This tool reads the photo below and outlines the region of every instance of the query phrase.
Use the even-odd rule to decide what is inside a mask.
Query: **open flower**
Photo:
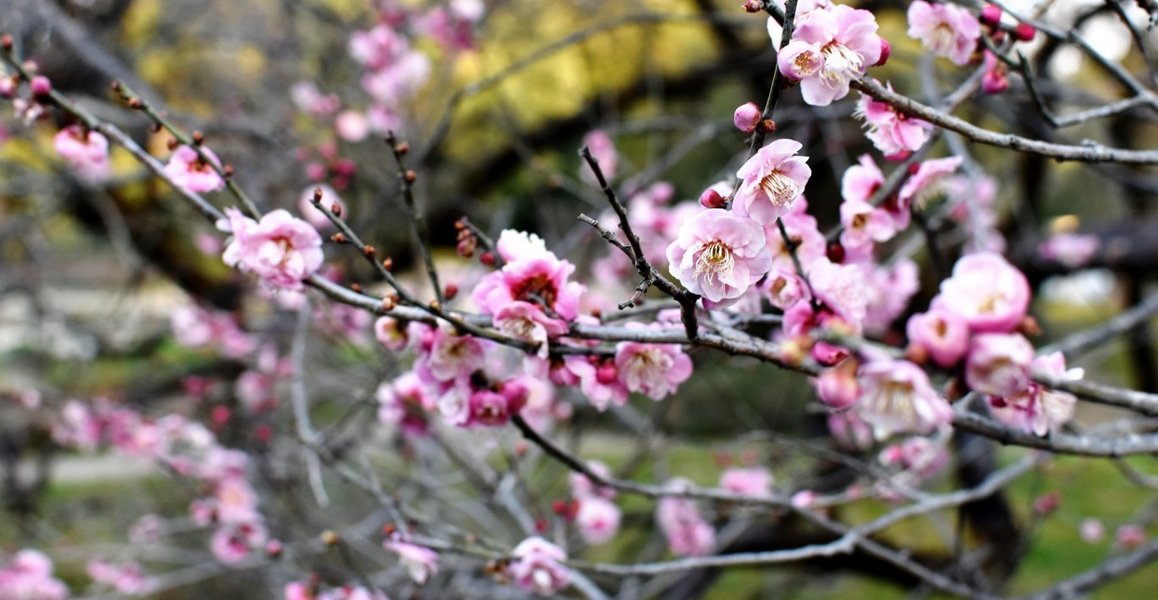
[[[952,410],[948,403],[933,389],[925,372],[911,362],[891,359],[875,359],[862,364],[858,372],[862,395],[857,408],[859,415],[872,429],[877,440],[884,440],[897,433],[909,433],[926,434],[949,424],[952,418]]]
[[[53,145],[58,154],[68,162],[80,178],[92,182],[99,181],[107,177],[110,172],[109,153],[109,146],[107,138],[99,132],[89,130],[80,125],[72,125],[64,128],[53,137]]]
[[[867,138],[887,157],[905,155],[922,147],[926,142],[933,127],[931,123],[899,111],[890,104],[876,100],[869,96],[862,94],[854,113],[858,117],[863,119]],[[891,84],[885,86],[891,91]]]
[[[164,175],[173,184],[191,193],[201,193],[220,190],[225,187],[225,182],[214,169],[213,165],[220,167],[221,163],[217,156],[207,147],[202,147],[202,151],[208,159],[208,163],[201,159],[196,150],[189,146],[183,145],[175,149],[163,170]]]
[[[733,304],[771,269],[772,258],[767,246],[763,228],[755,221],[737,216],[723,209],[706,209],[685,220],[676,239],[668,246],[666,254],[672,274],[690,291],[700,295],[715,308]]]
[[[919,40],[936,54],[948,58],[957,65],[965,65],[970,61],[981,33],[980,25],[976,17],[966,8],[947,3],[930,4],[922,0],[918,0],[909,5],[907,16],[909,24],[908,35]]]
[[[854,9],[845,5],[816,7],[797,25],[790,43],[783,48],[778,57],[779,70],[786,76],[800,83],[802,95],[806,103],[816,106],[825,106],[848,95],[850,81],[863,75],[868,67],[876,64],[882,56],[883,40],[876,34],[878,26],[872,13],[862,9]]]
[[[1030,289],[1025,276],[998,254],[986,252],[964,255],[954,266],[951,277],[942,282],[939,295],[933,301],[933,308],[940,308],[955,314],[966,322],[971,332],[1009,332],[1025,317],[1030,299]]]
[[[990,397],[990,409],[996,418],[1010,425],[1038,436],[1044,436],[1073,418],[1076,399],[1072,394],[1049,389],[1039,384],[1031,382],[1026,389],[1003,398]],[[1081,368],[1066,369],[1064,354],[1056,352],[1052,354],[1035,358],[1032,364],[1034,370],[1058,376],[1068,380],[1080,380],[1085,372]]]
[[[692,362],[680,346],[672,344],[654,344],[628,341],[616,344],[615,364],[620,379],[630,391],[644,394],[655,400],[659,400],[675,392],[679,385],[690,377],[692,372]]]
[[[734,198],[733,209],[738,216],[749,216],[763,225],[772,223],[785,212],[802,193],[811,175],[811,169],[806,165],[807,157],[796,155],[802,147],[802,143],[789,139],[779,139],[760,149],[736,173],[743,180]]]
[[[566,553],[559,547],[537,536],[528,538],[515,547],[512,553],[513,560],[508,567],[508,572],[520,587],[531,591],[540,596],[546,597],[556,593],[566,587],[570,581],[570,573],[561,563],[566,560]]]
[[[303,289],[302,280],[313,274],[323,263],[322,240],[317,231],[307,223],[290,215],[286,210],[278,209],[264,215],[259,222],[244,216],[238,209],[231,207],[225,210],[228,220],[218,221],[218,228],[232,233],[232,238],[222,254],[224,262],[243,271],[254,273],[266,283],[276,288],[295,291]]]

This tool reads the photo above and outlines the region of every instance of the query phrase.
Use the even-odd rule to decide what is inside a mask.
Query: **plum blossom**
[[[918,39],[935,54],[948,58],[957,65],[964,65],[970,62],[973,53],[977,45],[981,33],[979,21],[968,9],[948,3],[931,4],[922,0],[918,0],[909,5],[907,16],[909,24],[908,35],[913,38]]]
[[[645,394],[654,400],[660,400],[675,392],[679,385],[690,377],[692,372],[692,362],[680,346],[672,344],[653,344],[629,341],[616,344],[615,364],[620,379],[629,391]]]
[[[1097,236],[1086,234],[1078,234],[1070,232],[1060,232],[1054,234],[1040,244],[1038,251],[1043,258],[1056,261],[1063,266],[1072,269],[1087,265],[1099,251],[1101,243]]]
[[[97,559],[93,559],[87,563],[86,570],[94,582],[105,585],[122,594],[131,595],[142,594],[148,592],[152,586],[152,582],[143,575],[139,564],[132,562],[116,564]]]
[[[108,177],[111,168],[109,161],[109,146],[107,138],[101,133],[89,130],[81,125],[71,125],[60,130],[53,138],[53,144],[57,153],[67,161],[81,179],[92,182],[100,181]]]
[[[601,497],[593,495],[577,498],[578,508],[573,519],[578,531],[588,545],[599,545],[604,544],[612,540],[618,532],[621,519],[621,511],[613,502]]]
[[[840,240],[846,250],[859,249],[865,249],[870,257],[873,244],[887,241],[895,235],[894,221],[888,213],[863,201],[856,200],[846,201],[840,205],[840,213],[842,228]]]
[[[580,283],[567,281],[576,268],[570,262],[558,259],[554,254],[546,249],[542,239],[530,234],[507,230],[500,235],[496,248],[505,263],[501,270],[486,275],[478,284],[472,294],[472,299],[482,313],[494,316],[496,325],[521,338],[533,341],[542,341],[567,331],[567,322],[578,317],[581,298],[586,288]],[[546,344],[540,344],[540,353],[545,352]],[[518,308],[511,308],[514,302],[522,303]]]
[[[967,384],[973,390],[994,396],[1004,397],[1025,391],[1030,383],[1030,367],[1034,357],[1034,352],[1031,344],[1023,335],[1015,334],[985,333],[973,337],[967,359],[965,376]]]
[[[817,220],[807,212],[807,201],[802,195],[780,219],[787,236],[795,248],[795,256],[805,270],[809,269],[813,262],[826,256],[826,241],[824,235],[820,232]],[[772,256],[773,268],[794,273],[796,272],[795,262],[778,224],[773,222],[763,226],[768,249]]]
[[[1002,398],[990,397],[990,409],[994,416],[1004,422],[1034,435],[1043,436],[1072,419],[1077,398],[1068,393],[1049,389],[1039,384],[1030,382],[1026,388],[1019,392]],[[1034,358],[1031,369],[1070,380],[1077,380],[1083,378],[1084,372],[1081,368],[1066,369],[1064,355],[1059,352]]]
[[[832,367],[821,371],[814,381],[819,399],[828,407],[837,410],[846,409],[856,402],[860,396],[860,390],[856,375],[859,365],[857,361],[851,358],[844,360]]]
[[[398,554],[400,563],[405,566],[409,575],[413,581],[419,585],[425,584],[428,579],[438,571],[438,554],[429,548],[405,541],[399,537],[385,541],[384,548]]]
[[[951,276],[940,284],[940,292],[931,305],[952,313],[965,321],[971,332],[1006,332],[1012,330],[1026,315],[1030,298],[1030,289],[1025,276],[997,253],[979,252],[961,257],[954,266]]]
[[[323,262],[322,240],[317,231],[307,223],[290,215],[288,211],[278,209],[266,214],[257,222],[245,216],[235,207],[225,209],[227,220],[218,221],[218,228],[232,233],[232,237],[223,254],[224,262],[241,270],[253,273],[261,278],[263,282],[275,288],[293,291],[305,289],[302,280],[316,272]]]
[[[850,81],[863,75],[868,67],[877,64],[882,55],[883,41],[877,34],[878,25],[872,12],[843,5],[818,6],[797,23],[790,42],[778,54],[778,65],[781,72],[791,80],[799,81],[805,103],[816,106],[825,106],[848,95]]]
[[[789,139],[781,139],[772,142],[759,150],[740,167],[736,175],[743,180],[733,199],[733,210],[737,215],[751,217],[763,225],[774,223],[802,193],[811,175],[811,170],[806,163],[808,157],[796,155],[802,147],[802,143]]]
[[[927,312],[914,314],[907,323],[906,331],[910,344],[919,347],[928,353],[935,363],[945,368],[950,368],[963,358],[969,346],[969,332],[966,322],[955,314],[945,310],[931,309]]]
[[[856,408],[859,415],[872,429],[874,437],[879,441],[898,433],[926,434],[948,425],[952,418],[952,410],[949,404],[933,389],[925,372],[911,362],[877,357],[862,364],[858,372],[862,396]]]
[[[374,324],[374,330],[376,339],[386,348],[394,352],[399,352],[405,349],[409,344],[410,339],[405,323],[389,316],[382,316],[377,319]]]
[[[567,559],[566,553],[559,547],[537,536],[525,539],[512,550],[512,561],[508,567],[508,572],[519,587],[529,590],[542,597],[548,597],[567,587],[570,582],[570,573],[561,563]]]
[[[709,307],[723,307],[733,304],[771,269],[772,259],[762,227],[754,221],[737,216],[723,209],[706,209],[685,220],[676,239],[668,247],[666,253],[671,272],[689,291],[701,295]]]
[[[61,600],[69,596],[69,591],[65,584],[53,576],[53,564],[50,558],[38,550],[25,549],[18,552],[6,563],[0,566],[0,600]]]
[[[854,114],[864,120],[867,138],[887,157],[899,157],[920,149],[926,142],[933,128],[932,124],[898,110],[890,104],[876,100],[869,96],[862,94]],[[891,84],[885,86],[891,91]]]
[[[265,527],[259,521],[239,524],[227,524],[219,526],[211,537],[210,550],[221,563],[228,565],[235,565],[246,559],[253,550],[262,548],[267,538]]]
[[[736,128],[742,132],[747,133],[752,133],[756,128],[762,117],[762,110],[753,102],[748,102],[736,108],[733,117],[733,122]]]
[[[569,355],[564,358],[563,369],[554,371],[553,375],[561,385],[569,385],[563,379],[569,376],[576,380],[570,384],[578,383],[582,392],[597,410],[603,411],[612,405],[621,406],[627,402],[629,395],[628,387],[620,380],[618,368],[612,358],[603,358],[595,356],[577,356]]]
[[[833,263],[826,258],[822,258],[811,263],[808,274],[817,300],[845,323],[859,330],[867,312],[869,298],[867,294],[863,269],[857,265],[841,265]]]
[[[865,317],[862,323],[864,332],[874,335],[884,335],[889,329],[893,321],[905,311],[913,295],[920,289],[919,270],[914,262],[907,258],[900,258],[888,266],[864,264],[859,265],[865,273],[865,293],[868,298]]]
[[[749,467],[745,468],[730,468],[723,471],[720,479],[719,488],[737,494],[753,497],[766,497],[772,494],[773,475],[765,468],[761,467]]]
[[[513,301],[498,309],[493,316],[493,323],[498,330],[511,337],[528,341],[538,345],[537,356],[542,359],[547,358],[549,349],[548,342],[548,337],[557,337],[568,332],[566,324],[558,319],[549,317],[538,305],[522,301]]]
[[[424,434],[428,428],[427,413],[438,408],[436,401],[428,392],[427,388],[413,371],[408,371],[392,381],[384,382],[377,388],[375,396],[379,403],[378,418],[381,423],[400,427],[403,433],[414,435]]]
[[[190,193],[202,193],[220,190],[224,188],[225,182],[213,168],[222,166],[220,160],[207,146],[200,149],[209,161],[202,160],[195,149],[183,144],[174,150],[163,170],[165,177],[174,185]]]
[[[616,495],[616,489],[609,487],[598,487],[586,476],[580,473],[572,472],[569,477],[569,483],[572,491],[572,495],[577,498],[582,498],[590,496],[598,496],[607,499],[613,499]],[[612,470],[604,463],[597,461],[588,461],[587,466],[594,474],[604,477],[612,477]]]
[[[964,160],[961,156],[956,156],[925,161],[921,163],[914,174],[906,180],[898,193],[899,208],[907,213],[912,206],[923,208],[932,198],[945,193],[944,180],[956,170]]]
[[[715,532],[709,523],[705,521],[692,499],[671,496],[667,496],[660,499],[657,504],[656,519],[660,529],[666,536],[670,551],[677,556],[700,556],[708,554],[715,545]],[[687,486],[688,482],[678,478],[668,485],[674,489],[680,489]]]

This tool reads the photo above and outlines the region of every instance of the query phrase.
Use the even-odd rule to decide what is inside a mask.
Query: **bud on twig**
[[[444,289],[444,296],[447,301],[453,300],[457,296],[459,289],[457,285],[453,283],[448,283]]]
[[[388,312],[394,309],[397,305],[397,297],[391,294],[385,295],[382,300],[382,304],[383,310]]]
[[[763,0],[746,0],[742,5],[744,10],[749,13],[756,13],[764,10],[764,4]]]
[[[391,257],[386,257],[382,262],[382,267],[388,271],[392,271],[393,266],[393,262]]]
[[[334,546],[338,544],[341,540],[340,536],[335,532],[331,530],[326,530],[320,536],[323,543],[328,546]]]
[[[362,292],[362,286],[358,283],[355,282],[350,284],[350,289],[355,292],[360,293]]]
[[[417,180],[417,175],[415,171],[411,169],[407,169],[404,175],[405,180],[407,184],[412,184]]]
[[[231,164],[227,163],[223,166],[222,170],[224,177],[228,178],[232,177],[234,173],[234,169]]]
[[[346,243],[348,240],[346,236],[340,232],[338,232],[331,235],[331,240],[336,243]]]
[[[204,141],[204,136],[202,132],[196,129],[192,134],[192,140],[194,144],[200,146]]]
[[[5,52],[11,52],[14,46],[14,42],[12,36],[6,33],[0,38],[0,47],[2,47]]]
[[[409,142],[405,141],[400,141],[394,146],[393,151],[400,156],[408,154],[410,147]]]
[[[368,244],[363,246],[362,251],[365,257],[371,258],[375,257],[376,253],[376,248]]]

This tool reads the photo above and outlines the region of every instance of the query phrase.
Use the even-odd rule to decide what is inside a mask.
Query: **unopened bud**
[[[326,530],[321,534],[320,538],[323,543],[328,546],[334,546],[338,544],[341,540],[340,536],[335,532],[331,530]]]
[[[699,196],[699,201],[702,206],[709,209],[716,208],[724,208],[727,203],[727,199],[714,189],[708,188]]]
[[[979,16],[980,22],[991,27],[997,26],[1000,21],[1002,14],[1001,8],[992,4],[986,4],[981,10]]]
[[[266,554],[269,558],[276,559],[282,555],[283,549],[282,543],[276,539],[272,539],[267,542],[265,549]]]
[[[192,140],[195,145],[199,145],[203,144],[204,140],[204,136],[202,132],[196,129],[192,134]]]
[[[342,206],[337,202],[331,203],[330,209],[332,213],[336,217],[340,217],[342,214]]]
[[[444,293],[444,298],[448,301],[452,300],[458,295],[459,289],[457,285],[453,283],[449,283],[445,286]]]
[[[393,262],[391,257],[386,257],[382,262],[382,267],[388,271],[392,271],[393,266]]]
[[[388,312],[393,310],[397,305],[397,297],[392,294],[384,296],[381,303],[384,311]]]
[[[363,246],[362,251],[365,257],[371,258],[375,257],[376,253],[376,248],[368,244]]]
[[[3,36],[0,36],[0,47],[2,47],[4,51],[9,52],[13,50],[14,44],[14,40],[10,34],[5,33]]]
[[[407,184],[412,184],[416,182],[417,176],[416,172],[411,169],[405,170],[404,178]]]
[[[748,102],[735,109],[733,117],[733,124],[739,130],[745,133],[752,133],[756,128],[762,117],[762,110],[753,102]]]
[[[234,169],[232,165],[227,162],[222,168],[222,172],[225,178],[231,178],[234,174]]]
[[[394,145],[393,149],[396,154],[401,155],[406,155],[410,149],[410,145],[408,141],[401,141]]]
[[[524,440],[518,440],[515,444],[513,449],[516,457],[520,458],[526,455],[529,449],[529,444]]]
[[[350,289],[355,292],[360,293],[362,292],[362,286],[358,283],[354,282],[349,285]]]
[[[775,121],[769,118],[767,118],[760,121],[757,126],[762,133],[773,133],[777,130],[777,125]]]
[[[1032,25],[1028,23],[1020,23],[1014,28],[1013,33],[1014,37],[1019,41],[1028,42],[1033,40],[1036,34],[1036,28]]]
[[[880,40],[880,55],[877,62],[872,66],[882,66],[886,64],[891,54],[891,47],[888,41],[882,37]]]
[[[324,193],[320,186],[314,188],[313,195],[313,202],[318,203],[323,199]]]
[[[33,77],[30,83],[30,90],[33,95],[39,97],[48,95],[52,90],[52,84],[48,78],[40,75]]]
[[[1036,337],[1040,335],[1042,331],[1040,326],[1036,319],[1032,316],[1028,315],[1018,323],[1017,331],[1018,331],[1027,337]]]
[[[144,108],[144,103],[138,98],[134,97],[129,99],[128,104],[129,107],[135,110],[139,110]]]
[[[838,264],[842,264],[846,257],[846,251],[842,244],[838,242],[834,242],[829,244],[826,250],[826,257],[833,263]]]
[[[342,232],[338,232],[331,235],[331,240],[336,243],[345,243],[348,241],[346,236]]]
[[[763,0],[746,0],[742,6],[745,11],[749,13],[756,13],[764,10],[764,4]]]
[[[927,361],[929,357],[929,353],[925,346],[918,344],[909,344],[906,349],[904,355],[907,360],[918,365],[924,365]]]
[[[486,266],[494,266],[496,263],[496,259],[494,254],[490,251],[485,251],[480,255],[479,259],[482,264]]]

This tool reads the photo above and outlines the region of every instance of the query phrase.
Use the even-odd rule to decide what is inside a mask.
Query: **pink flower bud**
[[[873,66],[884,66],[891,54],[891,47],[888,41],[882,37],[880,40],[881,46],[880,56],[877,62]]]
[[[987,4],[980,10],[980,21],[985,24],[991,26],[996,26],[1000,21],[1002,15],[1002,11],[998,6],[991,4]]]
[[[31,93],[35,96],[41,96],[46,95],[52,91],[52,85],[48,78],[43,76],[38,75],[38,76],[33,77],[30,83],[30,87]]]
[[[1036,28],[1032,25],[1028,23],[1019,23],[1014,29],[1013,34],[1016,39],[1024,42],[1028,42],[1033,40],[1036,34]]]
[[[991,69],[984,74],[981,82],[982,90],[987,94],[996,94],[1001,93],[1009,89],[1010,85],[1007,78],[1004,73],[997,69]]]
[[[856,360],[847,360],[834,367],[823,371],[816,379],[817,394],[822,402],[828,407],[839,410],[849,407],[856,402],[860,395],[860,390],[856,378],[857,364]]]
[[[736,108],[733,117],[733,121],[736,128],[745,133],[752,133],[761,119],[763,113],[758,106],[753,102],[749,102]]]
[[[728,200],[713,188],[706,189],[700,196],[699,199],[700,204],[705,208],[724,208]]]

